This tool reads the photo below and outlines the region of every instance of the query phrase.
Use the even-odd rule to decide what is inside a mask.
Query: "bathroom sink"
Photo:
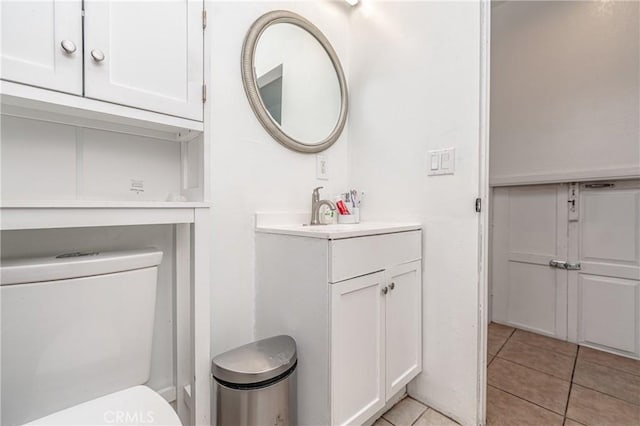
[[[280,234],[327,239],[339,239],[373,235],[416,230],[421,229],[421,224],[417,223],[362,222],[358,224],[342,224],[322,225],[294,224],[262,225],[258,221],[255,232],[262,233]]]

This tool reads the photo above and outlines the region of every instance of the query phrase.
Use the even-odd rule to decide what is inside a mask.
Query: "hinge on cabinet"
[[[481,213],[481,198],[476,198],[475,203],[475,211],[479,213],[480,211]]]
[[[207,25],[207,11],[205,10],[203,10],[202,15],[202,28],[205,29],[206,29]]]
[[[206,84],[203,84],[202,89],[202,102],[205,103],[207,99],[207,95]]]

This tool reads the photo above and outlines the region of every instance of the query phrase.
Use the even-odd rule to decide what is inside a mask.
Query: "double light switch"
[[[455,170],[455,148],[447,148],[447,149],[428,151],[428,175],[439,175],[454,174]]]

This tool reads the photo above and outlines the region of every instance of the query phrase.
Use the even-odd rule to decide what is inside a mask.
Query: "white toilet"
[[[28,423],[42,425],[181,425],[179,418],[169,404],[157,393],[142,384],[149,380],[156,293],[157,271],[163,253],[153,248],[121,252],[75,253],[54,257],[3,261],[0,268],[1,338],[1,424],[7,426]]]

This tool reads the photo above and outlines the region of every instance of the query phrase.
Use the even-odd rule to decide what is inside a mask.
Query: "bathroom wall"
[[[210,3],[208,31],[212,31],[212,60],[210,76],[211,161],[213,218],[211,306],[212,314],[212,355],[251,341],[254,334],[254,214],[258,211],[310,211],[311,190],[317,186],[326,186],[322,193],[326,198],[344,190],[347,183],[347,132],[328,150],[323,153],[327,158],[330,176],[328,181],[316,180],[316,155],[296,153],[282,146],[269,136],[256,119],[245,95],[241,78],[240,63],[242,44],[246,33],[253,22],[264,13],[277,9],[285,9],[300,13],[321,29],[332,43],[347,73],[349,68],[348,51],[349,30],[348,25],[349,6],[344,1],[281,2],[214,1]],[[287,309],[288,301],[282,300],[282,309]]]
[[[478,397],[478,254],[478,215],[474,210],[474,200],[478,196],[479,174],[480,2],[385,2],[365,1],[354,10],[351,21],[352,47],[349,79],[351,100],[349,136],[350,158],[350,178],[352,185],[367,192],[361,211],[363,220],[418,221],[423,224],[423,275],[424,279],[423,318],[423,372],[409,387],[410,394],[466,425],[479,424],[476,401]],[[455,175],[427,177],[427,151],[449,147],[456,148]]]
[[[148,201],[166,201],[171,194],[179,195],[181,191],[181,148],[179,143],[138,136],[3,115],[0,120],[0,137],[2,141],[0,164],[2,186],[1,191],[3,201],[41,201],[45,200],[66,201],[89,200]],[[141,191],[131,191],[134,182],[142,185]]]
[[[500,2],[492,8],[491,74],[491,181],[496,184],[522,183],[636,175],[640,175],[640,4],[636,1],[556,1],[550,2],[518,1],[514,2]]]

